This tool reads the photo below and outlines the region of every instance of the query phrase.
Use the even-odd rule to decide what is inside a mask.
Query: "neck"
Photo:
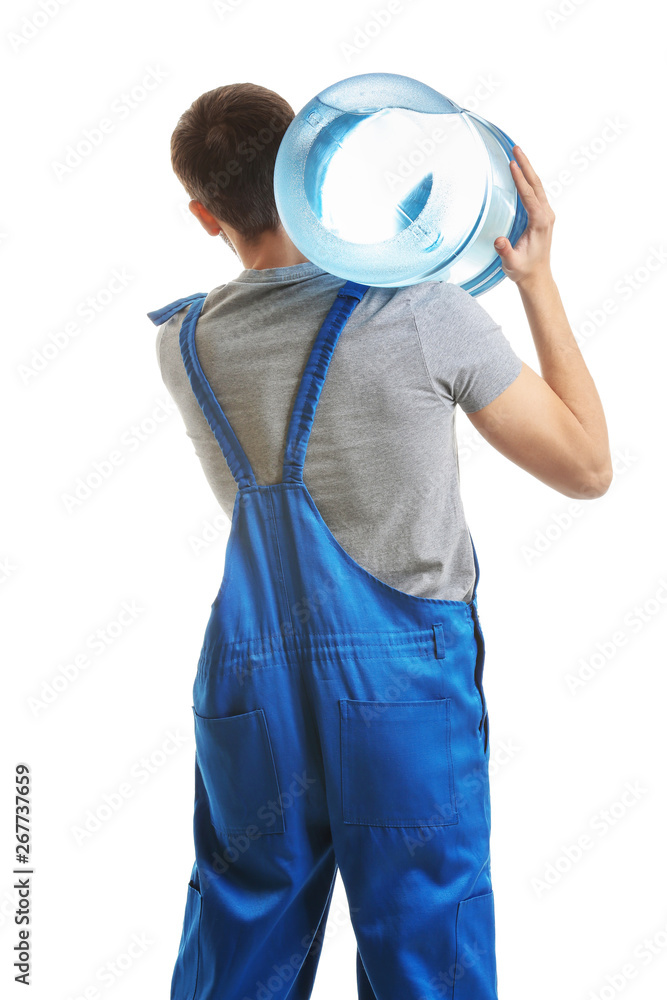
[[[239,241],[234,248],[245,269],[261,269],[286,267],[310,261],[296,247],[291,241],[281,226],[277,231],[266,233],[252,246]]]

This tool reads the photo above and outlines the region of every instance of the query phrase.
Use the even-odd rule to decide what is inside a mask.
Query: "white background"
[[[217,507],[183,427],[160,382],[150,310],[235,277],[240,263],[220,239],[210,240],[186,210],[188,198],[170,169],[169,138],[179,116],[200,93],[226,83],[251,81],[278,91],[297,111],[323,87],[358,72],[384,71],[413,76],[499,125],[524,148],[545,184],[556,215],[551,269],[605,407],[617,474],[601,499],[578,503],[541,484],[492,450],[458,413],[463,500],[481,562],[480,609],[487,645],[485,687],[490,709],[492,774],[492,865],[496,902],[500,1000],[651,1000],[664,994],[667,975],[664,716],[667,567],[665,540],[665,368],[664,35],[659,4],[594,0],[555,3],[403,1],[379,31],[373,17],[386,3],[237,0],[233,3],[44,1],[51,14],[28,0],[2,6],[3,171],[0,252],[3,281],[3,500],[0,602],[3,620],[0,824],[0,981],[6,996],[27,996],[13,981],[13,779],[15,763],[27,761],[33,770],[33,1000],[93,997],[166,999],[180,935],[191,861],[194,757],[190,695],[209,605],[222,575],[228,523]],[[353,934],[339,877],[314,993],[315,1000],[356,997]],[[527,363],[540,370],[517,290],[509,279],[480,299]],[[89,156],[58,178],[57,163],[105,116],[114,126]],[[117,449],[124,461],[71,511],[64,498]],[[125,781],[133,793],[81,843],[75,832]],[[114,110],[152,69],[159,80],[129,112]],[[124,959],[134,934],[151,942],[128,966]],[[126,273],[126,286],[110,297],[104,293],[115,271]],[[593,659],[588,679],[573,692],[567,681]],[[140,609],[126,627],[114,627],[125,603]],[[107,986],[97,975],[109,962],[124,971]],[[89,662],[63,682],[63,668],[83,653]],[[74,321],[79,331],[54,350],[52,339]],[[211,540],[197,553],[192,544],[217,517]],[[98,628],[108,636],[100,654],[88,645]],[[170,755],[160,750],[172,732],[184,740]],[[90,322],[79,311],[90,295],[98,310]],[[590,845],[575,862],[572,847],[586,834]],[[564,169],[571,183],[555,186]]]

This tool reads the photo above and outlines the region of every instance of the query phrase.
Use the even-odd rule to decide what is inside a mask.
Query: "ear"
[[[209,235],[216,236],[220,234],[221,230],[220,226],[208,210],[198,200],[191,200],[188,207],[192,213],[198,220]]]

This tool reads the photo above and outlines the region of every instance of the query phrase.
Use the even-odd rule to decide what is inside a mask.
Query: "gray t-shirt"
[[[370,287],[342,330],[331,360],[307,448],[303,479],[331,532],[357,563],[387,584],[417,596],[470,601],[474,582],[474,561],[460,494],[455,425],[456,403],[468,414],[487,405],[516,379],[522,364],[498,325],[476,299],[456,285],[435,281],[396,288]],[[300,379],[318,331],[344,280],[309,262],[281,268],[245,269],[234,279],[209,291],[196,330],[196,347],[202,368],[249,460],[259,485],[280,482],[287,426]],[[212,490],[227,516],[231,518],[237,485],[191,389],[178,346],[184,308],[158,329],[156,348],[162,378],[181,415]]]

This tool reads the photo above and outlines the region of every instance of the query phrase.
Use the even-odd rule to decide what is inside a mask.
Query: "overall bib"
[[[357,945],[356,971],[359,1000],[497,1000],[494,907],[490,868],[490,807],[488,773],[488,717],[482,683],[484,641],[477,614],[478,560],[471,540],[476,576],[472,602],[416,597],[380,581],[347,553],[326,525],[303,480],[304,459],[318,401],[338,336],[368,287],[348,280],[339,290],[311,350],[289,421],[281,483],[260,485],[199,363],[194,334],[206,295],[196,294],[148,314],[157,326],[188,305],[180,333],[180,350],[191,386],[238,485],[220,588],[211,607],[193,687],[193,718],[195,739],[194,862],[189,882],[181,940],[171,982],[171,1000],[306,1000],[311,996],[336,875],[340,868]]]

